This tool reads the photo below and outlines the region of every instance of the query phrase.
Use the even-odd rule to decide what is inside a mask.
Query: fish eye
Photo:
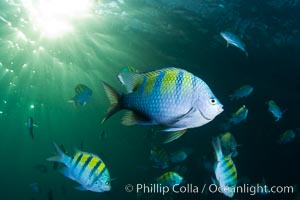
[[[105,185],[109,185],[110,184],[108,180],[107,182],[106,180]]]
[[[217,103],[216,99],[212,98],[211,97],[210,102],[213,106],[214,105]]]

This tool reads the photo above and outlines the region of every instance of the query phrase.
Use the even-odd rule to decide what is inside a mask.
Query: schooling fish
[[[230,32],[224,31],[225,32],[221,32],[220,35],[225,39],[227,43],[227,48],[229,45],[230,44],[238,48],[244,52],[247,57],[248,57],[248,54],[246,50],[245,45],[240,39],[239,37]]]
[[[170,171],[172,172],[167,172],[162,175],[156,179],[157,183],[162,185],[163,186],[173,187],[175,185],[180,185],[182,183],[183,179],[184,178],[177,173],[178,172],[174,172]]]
[[[231,118],[229,120],[230,123],[237,124],[245,120],[246,120],[246,119],[248,115],[248,110],[246,106],[244,104],[243,106],[239,108],[236,112],[232,114]]]
[[[33,128],[34,127],[39,127],[35,124],[34,123],[33,119],[31,116],[27,118],[27,122],[25,123],[29,132],[30,135],[32,139],[34,139]]]
[[[279,139],[278,142],[280,144],[286,144],[290,142],[296,138],[296,134],[295,131],[294,131],[290,129],[287,130],[281,134]]]
[[[220,138],[222,148],[224,156],[225,155],[230,155],[231,153],[231,157],[236,157],[238,154],[237,150],[237,146],[238,146],[234,138],[233,134],[232,134],[229,132],[225,132],[219,136]]]
[[[282,112],[278,105],[274,102],[276,101],[271,100],[265,103],[269,104],[268,105],[268,109],[270,113],[271,112],[276,119],[275,120],[276,122],[280,120],[281,119],[284,112]]]
[[[213,139],[212,144],[217,158],[217,162],[215,164],[215,174],[217,181],[216,181],[221,191],[225,196],[229,197],[233,197],[234,193],[237,183],[237,171],[235,165],[231,159],[231,155],[227,156],[224,156],[222,152],[221,143],[219,137]]]
[[[75,107],[77,107],[79,103],[79,105],[85,106],[86,104],[90,99],[92,95],[92,90],[88,87],[87,86],[82,84],[78,84],[75,88],[75,95],[69,102],[73,103]]]
[[[124,94],[120,93],[103,81],[104,89],[110,101],[111,105],[106,115],[102,121],[102,123],[121,109],[127,109],[131,111],[126,113],[122,120],[123,124],[128,126],[133,125],[161,125],[166,127],[165,131],[179,131],[171,135],[171,141],[179,137],[189,128],[193,128],[201,126],[211,121],[223,111],[223,106],[218,100],[204,81],[185,70],[176,68],[166,68],[146,73],[140,73],[124,70],[118,75],[119,80],[126,88],[128,93]]]
[[[152,148],[151,147],[150,154],[150,159],[153,163],[154,161],[154,167],[156,168],[165,169],[169,167],[169,159],[168,154],[165,149],[161,147],[156,146]]]
[[[229,96],[230,100],[238,99],[243,98],[248,96],[252,93],[254,88],[252,86],[248,85],[243,85],[245,86],[242,86],[233,92],[234,93]]]
[[[178,150],[174,152],[171,153],[169,157],[170,157],[170,161],[173,163],[177,163],[182,162],[187,159],[187,158],[193,151],[194,150],[187,148],[183,148],[185,149]]]
[[[111,188],[110,180],[111,181],[109,172],[106,166],[102,160],[97,156],[93,154],[80,151],[77,151],[73,157],[70,157],[63,153],[63,152],[54,142],[54,145],[59,155],[57,156],[48,158],[47,160],[50,161],[60,162],[67,166],[60,171],[67,177],[79,183],[81,186],[75,188],[81,190],[87,190],[95,192],[102,192],[109,191]]]

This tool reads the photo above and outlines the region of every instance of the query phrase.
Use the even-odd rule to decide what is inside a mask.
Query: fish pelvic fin
[[[65,154],[64,153],[54,141],[54,145],[56,149],[58,154],[57,156],[54,156],[46,159],[49,161],[58,162],[64,163],[65,165],[69,165],[68,164],[70,160],[70,158]]]
[[[223,158],[223,155],[221,147],[221,143],[219,137],[214,138],[212,140],[212,144],[216,154],[218,162],[219,161]]]
[[[136,90],[141,84],[143,80],[143,75],[137,72],[137,70],[132,70],[132,69],[130,70],[122,70],[118,75],[119,81],[123,84],[126,89],[128,93],[130,93]]]
[[[163,142],[164,144],[169,143],[179,138],[186,133],[187,129],[183,129],[185,130],[180,130],[173,132],[167,133],[165,140]]]
[[[110,106],[106,114],[102,120],[101,123],[102,124],[109,118],[114,114],[121,110],[122,109],[121,104],[122,94],[118,92],[118,91],[108,84],[106,82],[102,81],[103,86],[107,96],[110,102]]]

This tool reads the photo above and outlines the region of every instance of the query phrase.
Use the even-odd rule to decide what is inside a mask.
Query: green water
[[[282,46],[270,39],[267,32],[261,32],[257,38],[249,31],[244,37],[249,48],[249,59],[236,48],[226,48],[226,44],[219,35],[220,31],[234,25],[233,21],[238,18],[236,1],[225,3],[226,11],[218,5],[224,1],[205,1],[192,5],[178,1],[89,1],[90,7],[80,13],[69,2],[69,10],[75,9],[74,13],[65,12],[68,7],[52,8],[50,4],[42,5],[42,1],[2,0],[0,4],[0,150],[1,159],[0,176],[1,190],[0,199],[49,199],[48,192],[52,190],[54,199],[136,199],[136,194],[124,192],[124,185],[147,182],[162,174],[150,167],[149,156],[150,145],[147,139],[148,127],[125,127],[120,124],[121,112],[102,125],[99,123],[110,105],[99,80],[104,80],[120,90],[124,91],[117,79],[116,74],[125,66],[132,66],[141,71],[153,70],[168,66],[181,67],[195,74],[205,81],[224,105],[225,112],[218,118],[207,125],[190,131],[185,137],[168,146],[171,150],[183,146],[190,146],[195,150],[195,154],[188,164],[192,171],[188,176],[199,183],[210,182],[209,175],[200,166],[199,157],[211,153],[210,138],[219,132],[218,125],[232,111],[243,103],[232,104],[228,99],[228,94],[234,89],[244,84],[253,84],[256,94],[246,101],[252,110],[261,111],[266,109],[264,101],[275,97],[286,109],[290,104],[295,106],[288,109],[289,113],[280,126],[280,130],[298,126],[297,117],[299,109],[299,97],[297,84],[290,84],[299,82],[297,74],[288,72],[298,69],[299,40]],[[269,133],[278,131],[267,111],[262,114],[252,115],[247,123],[235,130],[244,134],[237,137],[245,147],[237,161],[241,174],[251,174],[257,182],[263,175],[274,178],[273,183],[297,184],[296,178],[291,175],[273,177],[278,171],[269,171],[271,164],[278,162],[272,151],[277,148],[272,144],[277,139]],[[53,145],[54,141],[59,144],[63,144],[69,156],[73,154],[75,148],[100,155],[106,163],[112,178],[117,178],[112,183],[112,192],[105,194],[77,191],[72,188],[78,185],[51,168],[53,164],[45,160],[56,153]],[[74,89],[78,83],[83,83],[93,90],[92,98],[86,106],[76,108],[67,101],[75,95]],[[31,139],[25,124],[28,116],[32,116],[38,127],[34,127],[34,140]],[[287,171],[287,166],[297,169],[297,165],[283,155],[283,168]],[[37,181],[41,186],[41,193],[35,193],[29,185]],[[270,156],[271,161],[259,165],[253,158],[262,161]],[[36,168],[38,164],[45,166],[48,172],[42,172]],[[261,156],[253,157],[253,151],[264,152]],[[101,135],[104,130],[107,134],[107,138],[101,140]],[[190,198],[202,199],[207,197],[189,195]],[[256,23],[255,28],[262,30],[263,25]],[[292,145],[289,150],[293,153],[298,149]],[[264,153],[265,143],[271,147]],[[220,195],[210,199],[225,198]],[[289,52],[285,56],[280,52]],[[278,52],[272,47],[279,47]],[[275,80],[285,80],[283,83]]]

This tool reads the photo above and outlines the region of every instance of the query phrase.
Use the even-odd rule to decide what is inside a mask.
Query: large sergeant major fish
[[[185,70],[171,67],[145,73],[139,73],[135,71],[123,70],[118,76],[119,80],[125,87],[128,93],[124,94],[120,93],[108,84],[103,82],[104,89],[110,101],[111,105],[106,115],[102,121],[102,123],[121,109],[126,109],[131,110],[126,113],[122,120],[123,124],[128,126],[133,125],[161,125],[167,127],[162,131],[174,132],[169,136],[165,142],[169,142],[178,138],[183,135],[187,128],[192,128],[199,127],[211,121],[223,111],[223,106],[215,96],[209,87],[204,81]]]

